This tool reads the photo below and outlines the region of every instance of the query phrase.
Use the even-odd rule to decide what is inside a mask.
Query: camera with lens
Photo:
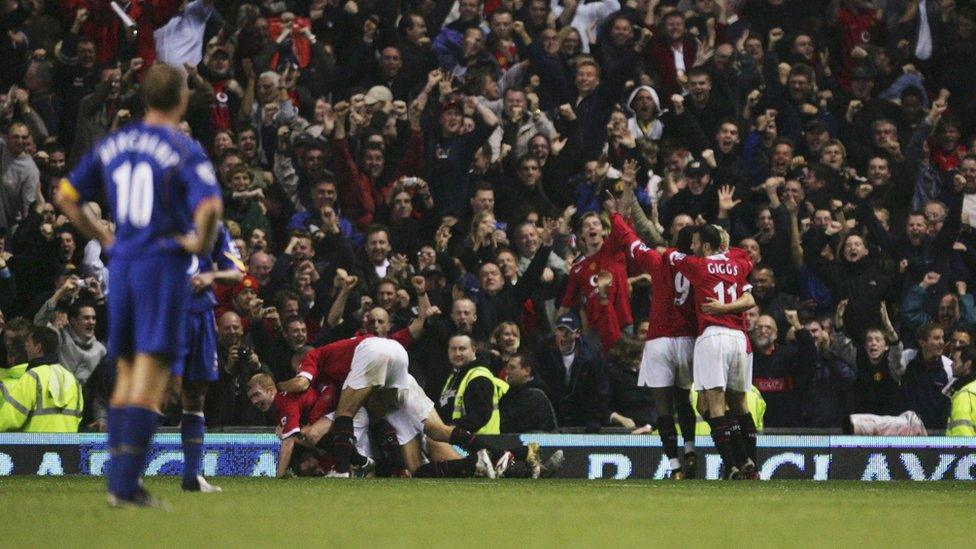
[[[247,363],[250,357],[253,352],[252,348],[246,346],[242,346],[238,348],[237,354],[237,358],[239,363]]]

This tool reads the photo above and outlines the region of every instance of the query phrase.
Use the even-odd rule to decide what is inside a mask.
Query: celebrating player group
[[[657,427],[668,462],[670,479],[695,478],[697,462],[694,450],[695,416],[690,404],[689,391],[693,384],[698,396],[698,410],[710,426],[712,438],[723,460],[722,477],[728,479],[757,479],[756,426],[746,403],[746,395],[752,384],[752,353],[747,335],[744,313],[755,305],[748,278],[753,266],[744,250],[728,247],[728,234],[716,225],[687,226],[676,232],[670,247],[661,252],[651,249],[639,239],[618,211],[629,211],[629,202],[633,200],[634,165],[628,162],[622,177],[624,189],[619,199],[609,195],[604,205],[611,214],[611,237],[615,246],[625,248],[628,260],[638,270],[651,276],[653,283],[650,321],[637,384],[651,388],[658,414]],[[674,414],[676,410],[684,442],[684,461],[679,457]],[[731,201],[732,190],[725,188],[719,195]]]

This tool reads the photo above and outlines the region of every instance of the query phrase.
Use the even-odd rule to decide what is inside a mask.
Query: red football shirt
[[[663,256],[640,240],[628,224],[620,218],[612,218],[613,231],[619,233],[628,246],[628,254],[640,271],[651,275],[653,284],[649,325],[646,340],[651,340],[663,337],[694,337],[696,333],[696,320],[694,302],[691,296],[692,287],[688,279],[663,258],[677,249],[668,248]]]
[[[279,391],[275,396],[273,404],[276,416],[276,421],[282,430],[282,439],[298,433],[302,425],[310,424],[327,414],[335,410],[335,393],[334,386],[328,385],[319,390],[311,388],[301,393],[290,393]]]
[[[702,306],[711,298],[723,303],[731,303],[752,288],[748,281],[748,277],[752,269],[752,263],[739,251],[730,251],[706,257],[691,256],[675,251],[668,254],[669,262],[691,282],[698,321],[698,334],[710,326],[721,326],[745,332],[745,313],[733,314],[712,315],[702,312]]]
[[[297,375],[308,379],[314,386],[329,385],[342,386],[351,369],[351,364],[356,348],[363,340],[375,336],[369,333],[363,333],[349,338],[333,342],[309,351],[303,358],[300,369]],[[408,348],[413,341],[408,329],[403,329],[390,335],[391,339]]]
[[[560,306],[568,308],[576,308],[582,303],[585,307],[587,320],[593,328],[600,321],[602,309],[599,303],[597,284],[598,275],[603,271],[611,273],[613,278],[608,294],[609,304],[616,316],[619,326],[627,326],[633,323],[626,267],[625,243],[618,231],[612,230],[601,247],[594,255],[579,257],[570,270],[567,287]],[[611,224],[616,217],[622,224],[623,220],[618,213],[611,216]]]

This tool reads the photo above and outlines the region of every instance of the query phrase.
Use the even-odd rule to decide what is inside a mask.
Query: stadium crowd
[[[86,242],[52,203],[57,184],[100,137],[141,116],[140,81],[148,66],[161,61],[183,69],[192,93],[182,131],[205,145],[223,191],[225,223],[248,271],[241,283],[215,288],[219,378],[206,397],[207,427],[272,426],[275,417],[250,404],[248,381],[259,372],[288,383],[310,350],[364,331],[397,339],[409,350],[410,370],[446,420],[478,432],[498,409],[500,432],[552,431],[558,428],[651,430],[657,415],[650,390],[637,382],[653,292],[678,280],[653,280],[632,265],[606,211],[612,204],[650,248],[670,247],[683,227],[717,223],[751,259],[754,307],[746,316],[754,356],[753,381],[764,427],[842,429],[851,414],[917,414],[927,430],[973,434],[976,217],[976,4],[951,0],[623,0],[267,0],[251,3],[204,0],[132,0],[120,3],[127,22],[104,0],[1,0],[0,5],[0,304],[3,330],[0,379],[10,388],[29,366],[58,363],[61,393],[85,393],[81,429],[102,430],[115,371],[105,348],[108,259],[96,240]],[[168,406],[170,425],[180,422],[178,398]],[[463,392],[467,414],[456,413]]]

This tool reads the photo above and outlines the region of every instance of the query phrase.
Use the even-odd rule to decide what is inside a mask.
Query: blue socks
[[[121,424],[121,407],[109,407],[107,413],[108,439],[108,448],[110,459],[105,466],[104,475],[106,479],[108,493],[117,494],[117,487],[115,469],[118,452],[119,436]]]
[[[139,480],[145,468],[148,449],[159,422],[159,416],[154,410],[132,406],[117,409],[116,416],[118,425],[116,443],[116,451],[110,464],[109,490],[121,499],[132,499],[139,489]]]
[[[201,472],[203,451],[203,442],[205,426],[204,416],[202,412],[183,412],[181,424],[181,438],[184,455],[183,487],[192,487],[197,485],[197,475]]]

